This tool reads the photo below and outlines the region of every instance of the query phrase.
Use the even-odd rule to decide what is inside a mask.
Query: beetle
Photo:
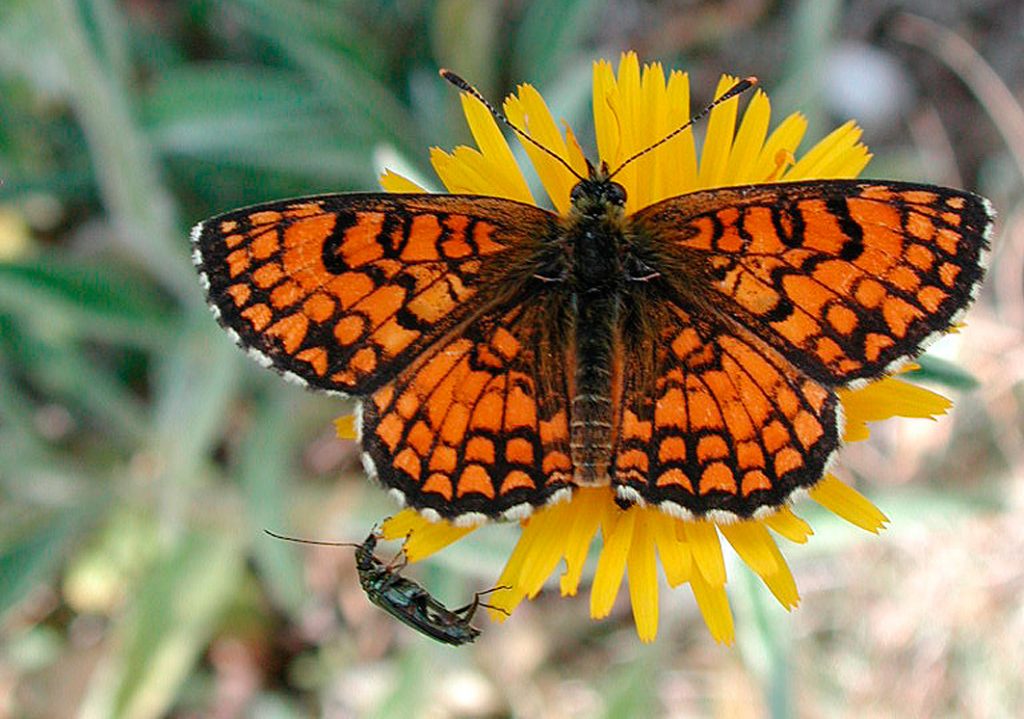
[[[375,527],[361,544],[309,540],[290,537],[263,530],[270,536],[287,541],[328,546],[350,546],[355,548],[356,567],[361,586],[370,601],[401,622],[436,641],[453,646],[460,646],[474,642],[481,632],[470,623],[480,606],[507,613],[504,609],[481,602],[481,597],[492,592],[510,587],[498,586],[483,592],[477,592],[470,603],[457,609],[450,609],[430,594],[423,586],[399,574],[408,562],[403,548],[392,562],[385,563],[376,557],[375,550],[380,537]]]

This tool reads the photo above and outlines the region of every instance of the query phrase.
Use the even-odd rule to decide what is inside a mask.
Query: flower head
[[[731,642],[734,629],[725,589],[727,578],[720,537],[726,540],[787,610],[799,604],[798,590],[774,537],[804,544],[812,533],[810,526],[787,506],[753,519],[729,522],[673,517],[654,507],[634,506],[621,510],[610,487],[578,488],[569,501],[543,507],[521,523],[522,535],[496,584],[507,587],[492,594],[492,618],[501,622],[522,600],[535,597],[561,563],[560,590],[567,597],[577,594],[591,546],[599,533],[603,539],[590,592],[590,615],[597,620],[609,615],[625,575],[638,634],[643,641],[654,640],[658,628],[659,563],[671,588],[688,583],[712,636],[720,642]],[[769,97],[758,89],[740,119],[738,98],[717,105],[708,118],[703,146],[699,152],[690,128],[624,167],[615,179],[627,190],[627,214],[667,198],[706,188],[792,180],[854,178],[871,159],[854,122],[843,124],[804,153],[796,154],[808,124],[800,114],[789,115],[771,131]],[[635,54],[623,54],[616,73],[607,61],[594,65],[593,113],[599,160],[613,168],[682,125],[690,115],[688,76],[674,70],[667,78],[659,64],[641,66]],[[434,148],[430,159],[449,192],[481,194],[535,203],[530,187],[494,118],[479,101],[464,93],[463,108],[477,147],[459,147],[450,153]],[[946,399],[899,379],[887,378],[856,390],[839,391],[845,418],[845,442],[867,439],[867,423],[896,415],[926,417],[944,413],[950,404]],[[588,164],[570,128],[561,132],[537,90],[523,84],[502,106],[507,117],[583,177]],[[384,523],[386,538],[408,537],[405,548],[409,561],[420,560],[475,530],[426,519],[407,509]],[[808,492],[812,500],[863,529],[877,533],[888,520],[872,503],[829,473]],[[565,214],[576,178],[562,163],[526,142],[523,147],[553,208]],[[404,177],[388,172],[381,178],[384,188],[396,192],[423,191]],[[722,76],[716,97],[735,83],[734,77]],[[350,435],[352,425],[339,422],[339,434]]]

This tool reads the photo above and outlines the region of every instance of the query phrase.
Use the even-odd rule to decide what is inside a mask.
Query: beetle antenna
[[[270,536],[281,540],[304,544],[339,547],[353,547],[358,548],[363,545],[349,542],[340,542],[313,540],[288,536],[279,534],[267,529],[262,530]]]

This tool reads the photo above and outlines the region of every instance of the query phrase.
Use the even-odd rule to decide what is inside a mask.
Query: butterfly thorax
[[[577,184],[572,191],[572,205],[565,227],[566,248],[570,255],[569,285],[575,311],[574,344],[575,366],[571,411],[570,442],[576,482],[585,485],[606,484],[608,480],[608,460],[612,443],[613,389],[615,348],[619,342],[618,331],[626,279],[624,256],[625,244],[625,192],[621,185],[600,177],[593,177]]]

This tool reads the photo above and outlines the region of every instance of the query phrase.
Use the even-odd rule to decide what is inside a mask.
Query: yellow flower
[[[599,531],[603,540],[590,593],[590,615],[597,620],[609,615],[626,572],[636,629],[642,641],[653,641],[658,630],[659,560],[670,587],[688,583],[711,634],[717,641],[731,643],[735,631],[725,589],[727,578],[720,537],[724,538],[787,610],[799,604],[797,587],[773,535],[804,544],[813,530],[787,506],[760,518],[729,523],[678,519],[652,507],[619,508],[609,487],[578,488],[570,501],[543,507],[521,523],[522,535],[496,584],[506,588],[492,594],[492,618],[501,622],[525,598],[534,598],[562,562],[561,594],[576,595],[591,544]],[[787,180],[854,178],[871,159],[854,122],[844,124],[797,158],[796,152],[808,124],[799,113],[788,116],[770,133],[770,102],[760,90],[754,92],[737,127],[738,98],[717,106],[708,117],[702,152],[697,152],[691,128],[623,168],[615,177],[627,190],[627,214],[660,200],[704,188]],[[666,78],[658,63],[641,67],[635,53],[623,54],[616,74],[604,60],[594,65],[593,109],[599,159],[613,169],[632,154],[660,140],[690,117],[688,76],[675,70]],[[536,202],[503,134],[486,107],[466,93],[462,96],[463,108],[478,149],[460,146],[450,153],[434,148],[430,159],[449,192],[497,196],[531,203]],[[894,416],[928,417],[946,412],[948,400],[899,379],[887,378],[856,390],[839,391],[845,415],[845,442],[867,439],[867,422]],[[503,104],[506,117],[586,177],[586,159],[570,129],[560,132],[540,94],[527,84]],[[405,548],[409,561],[417,562],[476,529],[427,520],[407,509],[383,524],[386,538],[408,538]],[[867,499],[829,473],[807,493],[812,499],[847,521],[877,533],[888,519]],[[566,213],[575,179],[560,163],[528,143],[523,146],[555,210]],[[408,180],[389,171],[381,179],[385,189],[396,192],[423,191]],[[717,97],[733,85],[736,79],[723,75],[715,93]],[[352,437],[351,420],[339,419],[339,435]]]

